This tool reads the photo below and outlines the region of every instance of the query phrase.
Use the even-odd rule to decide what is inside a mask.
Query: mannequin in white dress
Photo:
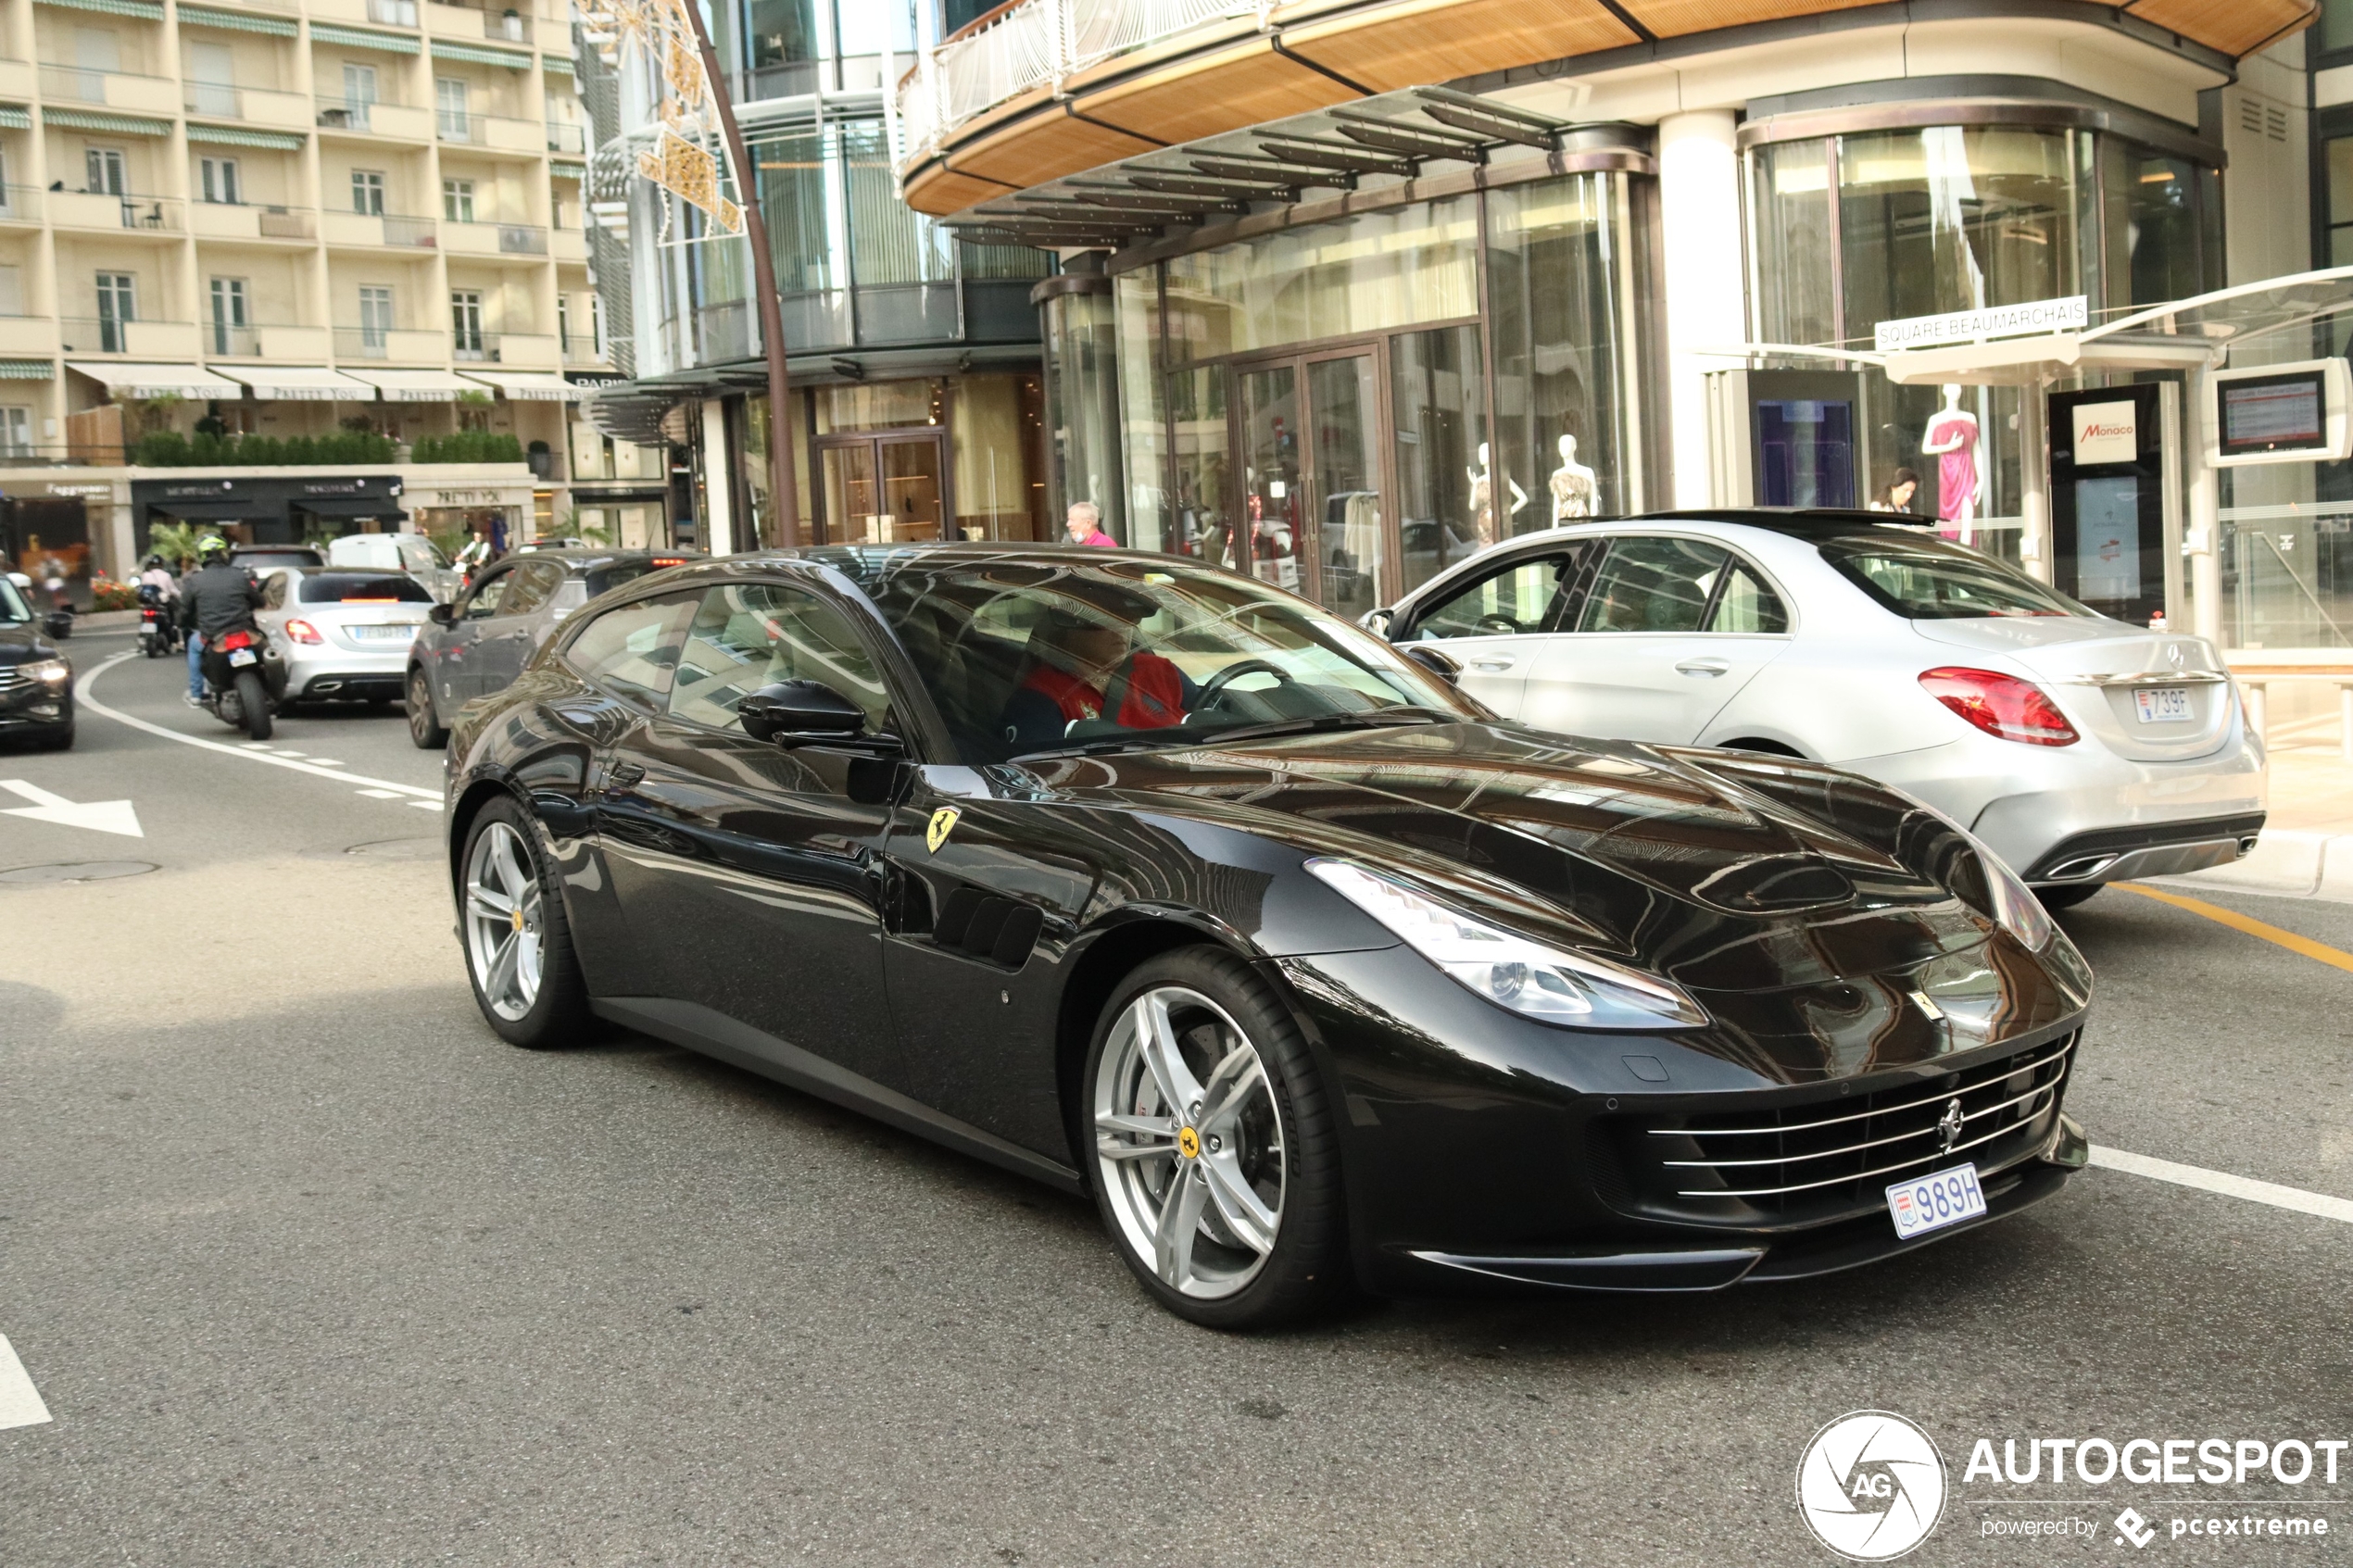
[[[1577,438],[1565,433],[1557,442],[1562,465],[1552,473],[1549,483],[1552,500],[1552,520],[1556,525],[1584,520],[1594,515],[1597,483],[1594,470],[1577,461]]]
[[[1492,499],[1494,489],[1490,444],[1481,442],[1477,449],[1478,466],[1466,470],[1471,482],[1470,510],[1477,538],[1481,546],[1497,543],[1504,536],[1493,513]],[[1507,473],[1502,478],[1512,497],[1508,516],[1514,516],[1527,506],[1529,497]]]

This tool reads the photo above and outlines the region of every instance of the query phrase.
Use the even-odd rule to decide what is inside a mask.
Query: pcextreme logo
[[[1946,1472],[1939,1449],[1924,1431],[1903,1416],[1881,1411],[1860,1411],[1837,1418],[1820,1429],[1806,1447],[1799,1469],[1796,1490],[1800,1511],[1812,1532],[1829,1549],[1854,1562],[1889,1562],[1910,1552],[1934,1531],[1945,1501]]]

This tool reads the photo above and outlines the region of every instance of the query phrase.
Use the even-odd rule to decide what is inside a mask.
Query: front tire
[[[557,879],[528,816],[513,800],[502,797],[484,807],[469,829],[459,886],[460,925],[469,974],[482,1016],[503,1039],[526,1048],[542,1049],[579,1043],[588,1020],[585,986],[572,943]]]
[[[1098,1023],[1082,1081],[1091,1185],[1114,1247],[1146,1290],[1175,1314],[1211,1328],[1256,1329],[1319,1313],[1335,1301],[1349,1279],[1337,1127],[1318,1073],[1294,1019],[1275,988],[1240,958],[1219,948],[1198,946],[1162,955],[1140,967],[1116,990]]]
[[[271,738],[273,727],[271,706],[266,687],[260,674],[245,670],[233,678],[245,727],[251,741],[261,742]]]
[[[430,683],[423,670],[419,668],[410,670],[408,679],[406,706],[408,723],[413,745],[420,749],[440,749],[447,746],[449,732],[439,722],[434,709]]]

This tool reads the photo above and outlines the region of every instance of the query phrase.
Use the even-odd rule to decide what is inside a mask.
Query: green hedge
[[[154,468],[326,466],[359,463],[388,463],[397,460],[397,444],[390,438],[366,432],[336,432],[316,436],[185,436],[174,432],[158,432],[140,437],[131,451],[133,464]],[[409,461],[419,463],[520,463],[525,460],[520,443],[510,434],[460,431],[447,436],[424,436],[415,442]]]

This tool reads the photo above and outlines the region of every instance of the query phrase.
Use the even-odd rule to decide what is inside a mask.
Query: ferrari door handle
[[[1516,662],[1516,655],[1491,655],[1473,659],[1470,662],[1473,671],[1484,672],[1499,672],[1510,670]]]
[[[644,767],[634,762],[623,761],[612,766],[607,774],[606,788],[625,790],[632,787],[643,780],[646,774]]]
[[[1729,672],[1730,665],[1723,659],[1712,658],[1700,658],[1680,661],[1675,667],[1679,672],[1697,678],[1713,678]]]

